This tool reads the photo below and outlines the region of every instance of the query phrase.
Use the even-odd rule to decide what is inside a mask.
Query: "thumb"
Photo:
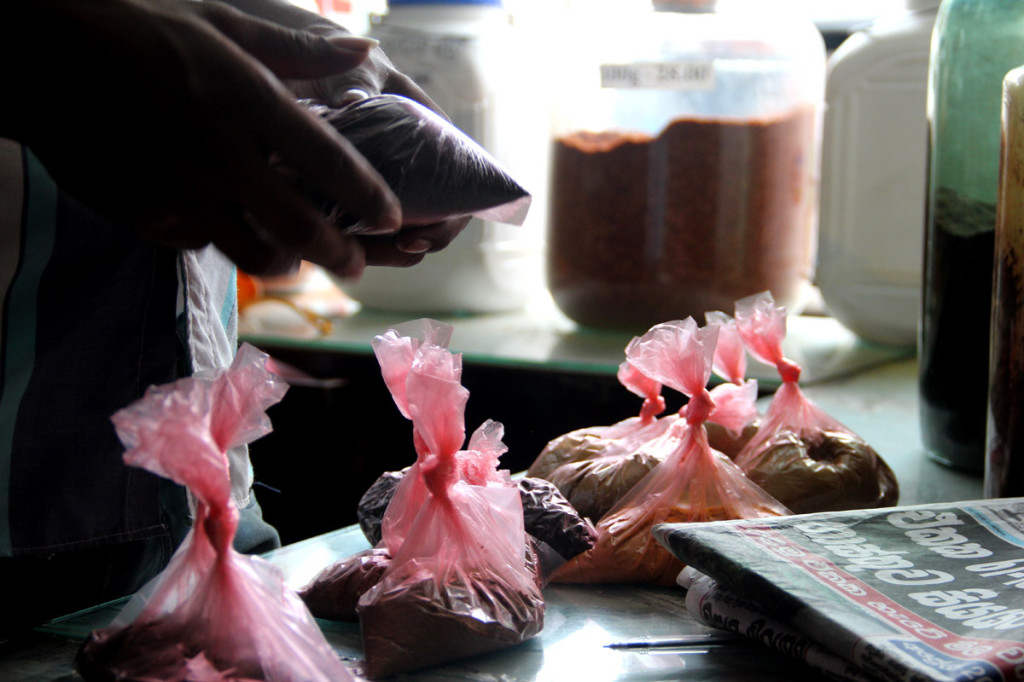
[[[247,14],[219,2],[200,2],[196,8],[201,16],[233,42],[261,62],[281,79],[309,79],[325,77],[349,70],[361,64],[378,43],[375,39],[337,33],[331,36],[322,36],[306,31],[291,29]]]

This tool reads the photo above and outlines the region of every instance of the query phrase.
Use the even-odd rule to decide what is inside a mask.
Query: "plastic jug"
[[[881,17],[876,23],[851,35],[829,58],[823,131],[821,194],[816,282],[831,313],[847,327],[866,340],[907,347],[916,346],[921,295],[921,276],[927,164],[927,84],[931,36],[940,0],[906,0],[905,10]]]

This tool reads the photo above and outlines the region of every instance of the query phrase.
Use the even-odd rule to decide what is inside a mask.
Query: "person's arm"
[[[352,213],[385,233],[401,227],[400,205],[386,184],[351,145],[299,104],[280,79],[313,80],[344,72],[364,62],[373,41],[336,34],[327,37],[288,29],[215,2],[182,2],[171,0],[11,0],[0,28],[0,69],[6,97],[0,112],[0,135],[19,140],[31,149],[65,190],[100,213],[153,240],[178,248],[195,248],[212,242],[250,274],[284,272],[304,258],[345,277],[359,274],[366,263],[360,240],[341,233],[268,164],[272,152]]]

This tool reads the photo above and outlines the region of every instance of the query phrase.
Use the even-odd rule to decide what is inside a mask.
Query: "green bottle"
[[[1009,71],[1024,62],[1024,3],[1019,0],[944,0],[939,9],[932,42],[928,91],[929,154],[919,358],[920,417],[923,442],[930,456],[946,465],[979,473],[984,470],[995,218],[998,189],[1002,81]]]

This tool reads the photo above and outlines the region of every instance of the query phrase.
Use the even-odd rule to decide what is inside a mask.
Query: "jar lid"
[[[709,13],[716,12],[717,0],[652,0],[652,7],[656,11],[695,13]]]
[[[399,6],[422,5],[467,5],[486,6],[503,7],[503,0],[388,0],[389,7]]]

